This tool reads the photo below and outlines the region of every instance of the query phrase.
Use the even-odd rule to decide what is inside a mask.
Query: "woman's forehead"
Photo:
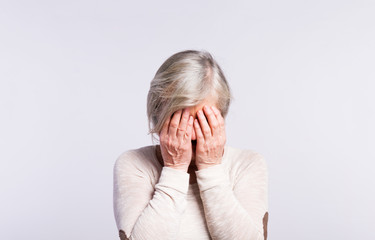
[[[198,111],[203,109],[203,107],[207,105],[208,106],[213,106],[217,108],[218,108],[217,103],[217,98],[215,97],[208,97],[210,98],[206,98],[204,101],[197,105],[192,107],[189,107],[188,110],[190,111],[190,115],[191,115],[195,118]]]

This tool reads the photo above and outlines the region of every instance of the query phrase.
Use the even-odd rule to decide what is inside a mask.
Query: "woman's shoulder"
[[[155,147],[154,145],[150,145],[142,147],[139,148],[129,149],[121,153],[118,158],[121,159],[125,159],[129,157],[141,157],[145,155],[147,155],[151,152],[154,151]]]
[[[115,162],[115,167],[122,167],[129,166],[138,167],[142,166],[146,168],[151,167],[154,163],[155,165],[155,146],[153,145],[148,145],[150,146],[146,146],[134,149],[130,149],[123,152],[119,155]]]
[[[226,149],[227,153],[226,154],[226,167],[231,180],[233,186],[237,184],[240,179],[247,178],[251,178],[251,181],[260,182],[267,181],[268,172],[268,168],[265,159],[262,154],[257,151],[250,149],[244,149],[236,148],[228,146]]]
[[[234,168],[243,169],[253,166],[258,166],[262,165],[266,167],[266,162],[264,156],[260,153],[259,152],[252,149],[245,149],[237,148],[230,146],[226,146],[224,156],[228,162],[230,166],[230,168]]]

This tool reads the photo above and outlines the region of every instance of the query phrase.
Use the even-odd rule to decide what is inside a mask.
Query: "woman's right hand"
[[[160,141],[160,146],[162,157],[164,162],[164,166],[169,167],[187,172],[189,166],[192,158],[192,146],[191,139],[193,128],[193,118],[190,113],[186,108],[184,111],[180,110],[175,112],[170,119],[166,120],[161,131],[159,135]]]

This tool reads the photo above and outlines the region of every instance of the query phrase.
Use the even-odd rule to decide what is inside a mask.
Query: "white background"
[[[187,49],[207,50],[215,57],[225,72],[235,97],[227,119],[228,146],[252,149],[264,155],[269,167],[269,239],[349,239],[375,239],[374,222],[375,100],[375,1],[320,0],[306,1],[92,1],[85,0],[49,1],[2,1],[0,5],[0,225],[0,240],[26,239],[45,240],[88,239],[93,240],[118,239],[112,207],[112,173],[114,161],[125,150],[152,144],[150,135],[147,135],[146,98],[150,82],[159,66],[172,54]]]

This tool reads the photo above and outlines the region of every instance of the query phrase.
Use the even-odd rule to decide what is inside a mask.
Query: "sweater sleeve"
[[[167,167],[163,167],[160,176],[159,180],[154,187],[147,172],[147,160],[140,164],[136,156],[129,153],[120,157],[116,162],[114,168],[114,187],[113,196],[115,217],[121,240],[126,239],[134,239],[138,240],[149,239],[175,239],[178,232],[182,213],[183,213],[186,207],[186,195],[188,190],[189,178],[189,174]]]
[[[236,181],[232,189],[228,174],[225,170],[223,164],[221,164],[197,171],[197,179],[204,208],[205,215],[208,228],[213,239],[242,239],[259,240],[264,239],[263,228],[263,217],[268,210],[268,189],[268,176],[267,167],[265,162],[261,155],[257,155],[255,160],[249,164],[242,167],[241,171],[238,172]]]

